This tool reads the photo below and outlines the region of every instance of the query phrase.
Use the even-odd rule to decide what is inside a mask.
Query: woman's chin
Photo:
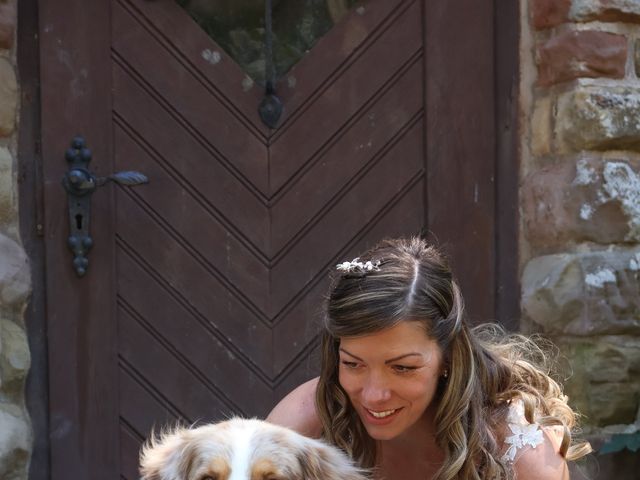
[[[373,439],[377,441],[387,441],[392,440],[398,436],[397,432],[385,431],[380,430],[382,429],[367,429],[369,436]]]

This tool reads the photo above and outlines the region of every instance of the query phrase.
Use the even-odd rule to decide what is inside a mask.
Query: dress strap
[[[506,437],[504,441],[508,448],[501,458],[502,462],[513,464],[516,458],[516,454],[525,447],[528,446],[535,448],[544,442],[543,430],[538,423],[529,423],[526,419],[524,413],[524,406],[522,400],[516,399],[511,402],[509,406],[509,412],[507,420],[507,424],[512,434]]]

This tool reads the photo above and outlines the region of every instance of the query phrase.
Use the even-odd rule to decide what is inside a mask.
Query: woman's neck
[[[378,451],[377,468],[373,478],[377,480],[427,480],[432,478],[444,463],[444,452],[437,444],[435,436],[435,430],[434,415],[424,415],[426,416],[401,435],[391,440],[378,442]]]

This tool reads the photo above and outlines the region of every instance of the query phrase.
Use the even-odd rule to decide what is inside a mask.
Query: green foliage
[[[627,449],[633,452],[640,450],[640,431],[629,434],[614,434],[610,440],[604,444],[598,453],[601,454],[615,453]]]

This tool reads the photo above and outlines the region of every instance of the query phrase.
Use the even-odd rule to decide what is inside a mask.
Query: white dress
[[[505,463],[512,464],[516,462],[516,455],[527,447],[535,448],[544,442],[544,434],[542,429],[538,423],[529,423],[526,419],[524,413],[524,406],[521,400],[515,400],[510,404],[507,420],[507,424],[511,432],[505,439],[505,444],[508,448],[500,459]]]

